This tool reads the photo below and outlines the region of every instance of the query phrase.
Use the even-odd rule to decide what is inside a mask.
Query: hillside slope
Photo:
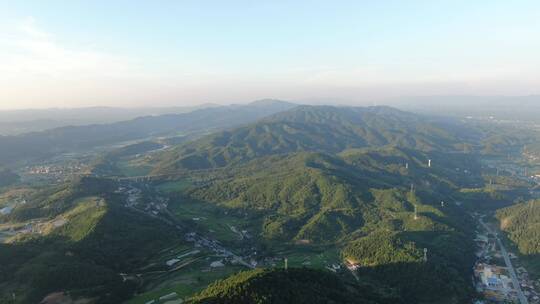
[[[156,172],[164,172],[181,169],[204,169],[220,167],[244,162],[262,156],[304,151],[336,153],[353,148],[395,146],[426,151],[439,150],[452,151],[461,143],[454,134],[416,115],[385,107],[369,107],[365,108],[320,106],[300,106],[288,111],[280,113],[251,125],[211,135],[196,141],[187,143],[161,156],[158,161]]]
[[[522,254],[529,255],[535,255],[540,254],[540,200],[526,202],[525,203],[517,204],[497,211],[496,216],[500,222],[502,230],[508,233],[508,237],[515,243]]]
[[[40,220],[31,222],[33,233],[20,234],[8,243],[0,245],[0,303],[37,303],[49,293],[67,291],[75,298],[92,298],[94,303],[120,303],[130,297],[137,288],[136,280],[123,280],[119,273],[130,273],[142,265],[150,257],[179,238],[174,229],[160,221],[129,210],[121,205],[122,198],[108,191],[109,183],[97,180],[79,182],[46,194],[38,194],[45,197],[42,201],[28,202],[20,212],[14,211],[15,215],[3,219],[11,221],[33,219],[38,215]],[[16,301],[12,300],[12,294],[16,295]]]
[[[350,283],[346,283],[339,277],[329,272],[309,269],[258,269],[256,270],[242,272],[213,284],[194,297],[190,303],[204,304],[255,303],[262,304],[271,303],[275,304],[296,303],[344,303],[380,304],[387,303],[401,303],[400,299],[381,296],[371,289]]]
[[[17,160],[38,158],[56,153],[110,144],[114,144],[125,141],[145,138],[151,136],[180,135],[195,132],[206,132],[212,130],[232,127],[252,122],[272,114],[292,108],[297,105],[279,101],[260,101],[245,105],[237,105],[206,108],[187,113],[140,117],[131,120],[107,124],[100,124],[64,127],[38,132],[23,134],[16,136],[0,136],[0,144],[3,148],[0,152],[0,163],[13,162]]]
[[[470,291],[468,280],[473,259],[473,244],[468,236],[475,225],[453,204],[441,205],[441,199],[446,201],[463,185],[481,182],[480,165],[474,157],[460,154],[439,155],[431,168],[427,166],[426,160],[433,156],[425,152],[394,148],[348,150],[338,155],[313,152],[291,153],[257,158],[244,164],[232,165],[223,170],[192,172],[193,179],[199,174],[206,180],[185,190],[184,194],[197,201],[213,204],[231,215],[248,216],[253,223],[260,223],[259,240],[269,248],[276,244],[308,244],[312,246],[332,246],[339,249],[344,260],[358,261],[363,267],[358,273],[368,282],[372,282],[382,288],[391,288],[409,303],[461,303],[467,299]],[[429,248],[430,260],[429,266],[422,261],[423,248]],[[410,191],[410,184],[414,184],[414,192]],[[419,211],[415,219],[414,208]],[[446,301],[440,302],[442,294]]]

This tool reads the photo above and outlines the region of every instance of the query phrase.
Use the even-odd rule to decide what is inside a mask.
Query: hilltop
[[[428,151],[437,150],[453,151],[460,142],[456,135],[420,116],[386,107],[369,107],[365,108],[322,106],[299,106],[292,109],[261,120],[253,124],[231,130],[219,132],[197,140],[183,144],[157,159],[156,172],[161,172],[182,169],[204,169],[220,167],[240,163],[263,156],[304,151],[338,153],[351,148],[394,146]]]

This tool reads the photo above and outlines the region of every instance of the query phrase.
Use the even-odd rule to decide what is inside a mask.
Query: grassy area
[[[190,200],[185,200],[180,202],[174,203],[170,206],[174,214],[180,219],[184,221],[190,221],[198,230],[202,230],[210,236],[224,242],[235,242],[240,240],[240,235],[232,230],[234,226],[238,232],[239,231],[246,228],[253,237],[257,234],[253,229],[254,225],[252,221],[248,223],[246,219],[228,214],[225,213],[226,211],[219,209],[214,205]]]
[[[156,189],[161,192],[168,194],[172,193],[176,193],[184,191],[192,185],[191,181],[187,179],[181,179],[183,180],[174,181],[170,181],[162,183],[156,186]]]
[[[340,263],[341,261],[338,249],[334,247],[334,248],[306,245],[291,245],[286,247],[276,248],[275,251],[276,255],[283,258],[287,258],[289,267],[298,267],[323,268],[334,263]],[[284,263],[280,264],[276,264],[276,267],[282,267]]]
[[[177,293],[179,298],[184,299],[189,297],[203,289],[209,284],[219,279],[221,279],[245,269],[244,267],[229,265],[225,267],[209,269],[209,264],[214,260],[219,258],[208,256],[180,270],[154,278],[158,283],[145,292],[136,296],[127,302],[129,304],[143,304],[151,300],[157,300],[162,296],[175,292]],[[158,301],[155,303],[164,303],[165,301]]]
[[[132,176],[142,176],[147,175],[151,171],[152,167],[148,165],[142,164],[139,162],[135,162],[128,160],[120,160],[122,161],[118,161],[117,165],[120,170],[121,174],[129,177]]]

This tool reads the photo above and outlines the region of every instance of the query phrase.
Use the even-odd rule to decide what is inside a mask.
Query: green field
[[[197,230],[202,231],[206,234],[223,242],[240,242],[241,236],[233,231],[231,227],[235,227],[237,231],[247,229],[252,236],[256,236],[256,221],[248,222],[246,218],[234,216],[229,213],[225,214],[226,210],[218,209],[215,205],[186,199],[178,202],[171,203],[170,207],[173,213],[181,220],[190,222]]]
[[[188,188],[192,185],[191,181],[187,179],[181,179],[183,180],[174,181],[170,181],[162,183],[156,186],[156,189],[161,192],[167,194],[182,192]]]
[[[148,279],[159,283],[154,285],[147,291],[136,296],[127,302],[129,304],[143,304],[151,300],[157,300],[162,296],[175,292],[178,294],[179,298],[185,299],[191,296],[197,292],[203,289],[209,284],[215,281],[226,277],[242,270],[246,270],[245,267],[229,265],[219,268],[209,268],[209,263],[219,258],[208,255],[204,258],[199,260],[180,270],[160,276],[156,276]],[[155,303],[162,303],[166,301],[158,302]]]
[[[315,246],[307,245],[291,245],[287,246],[273,247],[272,249],[279,258],[287,258],[289,267],[306,267],[322,269],[329,265],[336,263],[337,264],[341,263],[341,261],[338,248],[334,247]],[[283,262],[276,263],[276,267],[284,267]]]
[[[143,176],[149,174],[152,168],[151,166],[144,164],[142,164],[132,160],[128,160],[124,159],[124,160],[119,161],[118,160],[117,165],[120,170],[120,173],[125,176],[131,177],[134,176]]]

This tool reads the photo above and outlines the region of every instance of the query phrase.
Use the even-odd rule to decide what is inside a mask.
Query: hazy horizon
[[[26,1],[0,4],[0,81],[3,85],[0,95],[0,109],[47,108],[72,108],[94,106],[133,107],[154,107],[187,106],[206,103],[224,104],[271,98],[296,101],[329,99],[354,104],[407,96],[456,95],[540,95],[540,41],[534,38],[540,35],[539,2],[476,1],[472,3],[464,1],[425,2],[421,1],[369,3],[343,1],[338,3],[314,2],[287,2],[257,3],[246,1],[219,3],[186,2],[136,3],[94,1],[90,3]]]
[[[386,98],[359,100],[329,97],[309,98],[294,100],[265,97],[246,100],[225,100],[221,102],[208,102],[174,103],[162,105],[158,104],[109,105],[96,103],[97,104],[81,105],[51,106],[46,105],[33,107],[26,107],[0,108],[0,112],[34,111],[63,110],[92,109],[107,108],[133,110],[142,109],[163,109],[186,108],[186,109],[203,107],[218,106],[247,105],[254,102],[266,100],[272,100],[296,104],[315,105],[358,106],[400,106],[406,103],[412,106],[418,106],[433,103],[442,106],[458,106],[463,104],[472,102],[471,106],[479,105],[488,102],[508,103],[508,106],[518,103],[526,102],[531,103],[529,99],[540,100],[540,95],[532,94],[534,95],[426,95],[422,96],[418,95],[402,96]]]

